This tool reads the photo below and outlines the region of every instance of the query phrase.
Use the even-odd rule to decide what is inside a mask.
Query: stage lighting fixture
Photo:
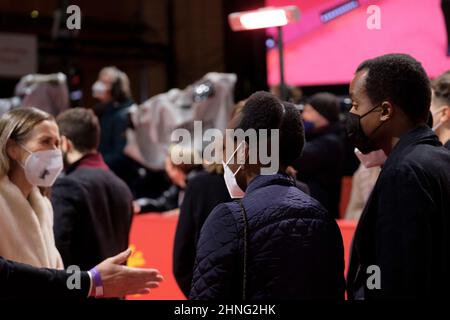
[[[275,27],[277,28],[278,38],[277,40],[279,56],[280,80],[280,85],[281,97],[283,100],[287,99],[287,92],[284,77],[283,43],[282,28],[284,26],[293,23],[298,22],[300,18],[300,12],[297,6],[287,6],[283,7],[269,7],[261,8],[256,10],[231,13],[228,18],[231,29],[234,31],[253,30],[258,29]]]

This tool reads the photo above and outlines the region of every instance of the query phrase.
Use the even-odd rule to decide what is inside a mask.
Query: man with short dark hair
[[[66,266],[77,265],[83,269],[91,268],[107,257],[117,254],[127,248],[132,216],[132,194],[124,182],[109,170],[102,157],[97,151],[100,134],[100,128],[97,117],[91,110],[80,108],[75,108],[66,111],[58,116],[57,121],[61,135],[61,144],[65,165],[65,175],[57,180],[52,190],[51,198],[54,209],[54,222],[55,242]]]
[[[304,108],[302,115],[305,124],[306,142],[301,156],[294,162],[293,166],[297,171],[297,178],[307,184],[311,192],[311,196],[320,202],[334,218],[339,218],[339,207],[341,188],[341,183],[344,160],[344,149],[342,132],[339,120],[339,99],[333,94],[324,92],[315,94],[309,99]]]
[[[364,155],[381,148],[388,157],[362,215],[354,237],[348,276],[348,299],[400,299],[441,298],[449,295],[450,279],[447,274],[450,269],[450,152],[443,147],[434,133],[426,124],[431,98],[430,82],[421,64],[410,56],[401,54],[389,54],[363,62],[358,68],[355,76],[350,85],[352,107],[347,117],[347,136]]]

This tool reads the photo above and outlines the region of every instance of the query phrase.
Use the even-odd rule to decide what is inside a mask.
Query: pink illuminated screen
[[[346,2],[345,0],[266,0],[266,6],[277,6],[297,5],[300,10],[300,21],[283,27],[284,36],[285,72],[286,83],[290,85],[318,85],[345,84],[350,81],[356,68],[363,60],[387,53],[406,53],[410,54],[422,62],[430,77],[434,77],[450,69],[450,59],[447,55],[447,38],[444,19],[439,0],[358,0],[358,7],[326,23],[321,22],[321,14]],[[276,48],[267,50],[268,81],[270,85],[279,83],[278,53]],[[370,30],[367,26],[367,21],[372,15],[366,11],[370,5],[377,5],[380,10],[380,29]],[[268,29],[268,34],[276,38],[276,29]]]

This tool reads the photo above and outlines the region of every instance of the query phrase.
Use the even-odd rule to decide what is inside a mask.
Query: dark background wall
[[[1,0],[0,5],[0,32],[36,34],[39,40],[39,73],[62,72],[79,75],[85,96],[82,104],[89,105],[94,102],[90,96],[90,88],[101,68],[107,65],[115,65],[125,71],[132,81],[132,89],[134,97],[138,102],[174,87],[182,88],[211,71],[238,73],[238,85],[236,89],[236,99],[243,99],[255,90],[266,89],[265,31],[232,32],[228,25],[227,16],[230,12],[257,8],[265,5],[263,0],[240,1],[236,0],[145,0],[110,1],[75,0],[71,1],[57,0]],[[61,8],[63,12],[70,3],[80,6],[82,13],[82,25],[79,33],[65,30],[65,18],[62,19],[62,32],[55,40],[51,32],[54,21],[54,11]],[[0,78],[0,97],[7,97],[11,95],[17,79]],[[38,18],[31,18],[30,14],[33,9],[39,12]]]

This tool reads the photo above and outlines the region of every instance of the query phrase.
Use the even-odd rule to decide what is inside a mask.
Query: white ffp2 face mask
[[[54,183],[56,179],[63,169],[63,159],[61,150],[58,149],[54,150],[46,150],[42,151],[32,152],[23,146],[20,146],[30,154],[25,161],[24,165],[22,165],[24,169],[26,177],[30,184],[41,187],[51,187]]]
[[[107,92],[109,88],[101,81],[97,81],[93,84],[92,89],[92,96],[95,98],[97,98],[101,96]]]
[[[229,160],[228,159],[226,163],[222,161],[223,166],[224,170],[224,180],[231,198],[234,199],[239,199],[244,197],[245,193],[239,186],[237,183],[235,175],[238,173],[242,166],[239,166],[239,167],[235,173],[232,172],[228,165],[228,164],[241,146],[244,141],[237,147],[237,148],[233,153]]]
[[[360,152],[356,147],[355,149],[355,153],[358,158],[365,168],[370,168],[374,167],[381,166],[386,162],[387,157],[383,150],[381,149],[373,151],[367,154],[364,154]]]

